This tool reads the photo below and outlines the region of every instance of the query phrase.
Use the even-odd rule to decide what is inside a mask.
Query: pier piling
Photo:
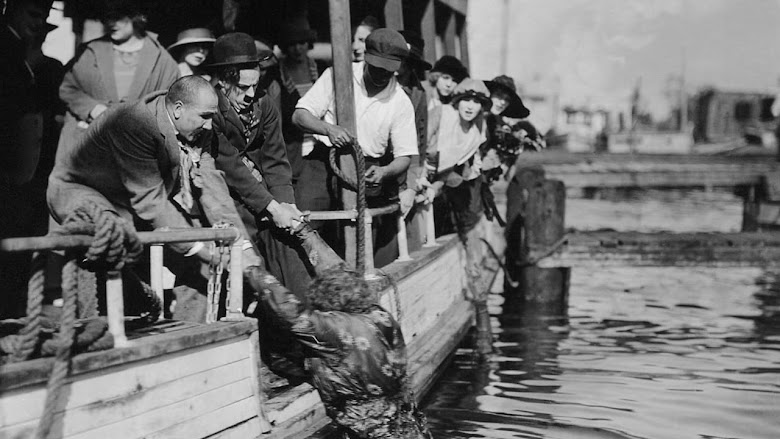
[[[546,268],[537,267],[529,258],[532,252],[536,253],[554,245],[562,239],[565,233],[564,225],[566,189],[561,181],[545,179],[543,170],[537,167],[519,168],[507,191],[508,215],[509,219],[507,233],[508,253],[509,270],[513,278],[520,282],[514,294],[523,294],[525,306],[546,314],[563,315],[567,309],[570,269],[566,267]]]

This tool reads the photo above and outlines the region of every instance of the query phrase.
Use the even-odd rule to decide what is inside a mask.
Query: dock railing
[[[373,218],[385,215],[395,215],[397,226],[396,234],[399,255],[396,261],[401,262],[412,261],[409,251],[409,240],[405,218],[402,214],[398,202],[384,206],[366,209],[364,236],[365,243],[364,250],[366,275],[373,275],[375,269],[373,257]],[[420,211],[425,225],[425,237],[423,247],[436,247],[435,226],[432,203],[420,202],[416,205],[421,207]],[[358,210],[335,210],[333,211],[312,211],[308,216],[310,220],[318,220],[322,221],[333,220],[341,220],[358,221]]]
[[[141,244],[150,246],[150,259],[151,285],[161,304],[164,304],[163,291],[163,244],[210,241],[230,245],[229,287],[227,291],[225,320],[233,320],[243,318],[243,294],[242,249],[243,241],[239,230],[233,226],[226,228],[199,228],[146,232],[137,232],[138,238]],[[10,238],[0,240],[0,252],[37,252],[82,249],[89,247],[95,237],[88,235],[49,235],[51,236]],[[124,324],[123,286],[120,271],[108,271],[106,278],[106,306],[109,331],[113,335],[115,348],[128,345]],[[43,294],[39,291],[28,291],[32,295]],[[161,306],[159,318],[164,313]],[[43,298],[32,297],[34,301]],[[220,299],[216,297],[217,305]]]

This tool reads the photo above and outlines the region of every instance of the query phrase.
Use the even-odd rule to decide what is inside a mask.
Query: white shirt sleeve
[[[333,69],[328,67],[305,95],[296,103],[296,108],[304,109],[308,111],[318,118],[322,119],[332,105],[335,99],[333,81]]]
[[[402,98],[396,106],[396,114],[394,115],[390,133],[390,137],[393,148],[393,153],[394,157],[409,156],[419,155],[417,140],[417,134],[415,120],[414,109],[409,99],[399,86],[398,90]]]

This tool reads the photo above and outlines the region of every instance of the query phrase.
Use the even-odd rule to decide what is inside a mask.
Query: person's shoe
[[[344,260],[331,248],[307,222],[302,222],[294,231],[294,235],[300,239],[301,244],[317,274],[320,275],[327,270],[345,264]]]

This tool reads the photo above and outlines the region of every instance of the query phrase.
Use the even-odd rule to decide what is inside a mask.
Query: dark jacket
[[[120,103],[116,88],[114,68],[113,44],[107,35],[80,46],[74,59],[68,64],[66,73],[59,90],[60,96],[67,106],[68,111],[60,139],[58,149],[71,147],[84,132],[85,128],[77,126],[80,121],[87,122],[91,110],[99,103],[109,107]],[[179,76],[179,71],[176,63],[155,38],[146,36],[132,84],[128,93],[127,102],[133,102],[148,94],[158,90],[167,89]]]
[[[249,130],[250,134],[248,140],[244,134],[244,125],[238,114],[231,106],[227,98],[221,90],[217,90],[219,101],[219,112],[213,119],[214,131],[217,138],[216,165],[219,170],[223,171],[232,195],[240,201],[256,214],[261,214],[272,200],[282,203],[294,204],[291,168],[287,158],[285,143],[282,134],[281,120],[278,108],[267,95],[258,100],[252,107],[257,121],[256,125]]]

